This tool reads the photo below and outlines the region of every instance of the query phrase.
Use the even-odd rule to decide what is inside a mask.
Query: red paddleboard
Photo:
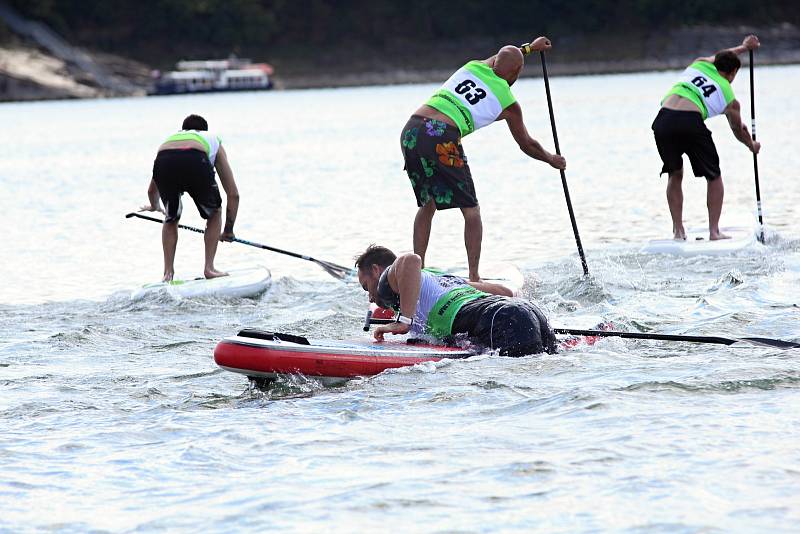
[[[241,331],[238,335],[225,338],[218,343],[214,351],[215,362],[223,369],[255,378],[275,379],[278,375],[299,374],[316,378],[328,384],[340,382],[360,376],[374,376],[388,369],[411,366],[426,362],[435,362],[445,359],[464,359],[478,354],[474,350],[430,344],[413,340],[395,340],[380,342],[365,339],[350,341],[322,339],[312,339],[288,334],[246,329]],[[582,343],[593,345],[597,337],[575,337],[564,340],[560,345],[562,349],[568,349]]]
[[[225,338],[219,342],[214,351],[215,362],[224,369],[252,377],[273,378],[281,374],[300,374],[334,381],[362,376],[373,376],[388,369],[409,366],[425,362],[434,362],[446,358],[465,358],[475,355],[474,351],[458,348],[400,341],[389,341],[379,342],[367,340],[348,341],[307,339],[299,336],[255,330],[242,330],[238,335]]]

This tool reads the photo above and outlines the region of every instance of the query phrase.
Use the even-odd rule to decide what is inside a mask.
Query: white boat
[[[184,279],[174,279],[169,282],[160,282],[147,284],[131,292],[131,300],[138,300],[157,293],[164,292],[176,298],[206,297],[210,296],[232,298],[255,297],[268,289],[271,283],[271,272],[263,266],[257,266],[249,268],[230,270],[228,276],[207,279],[203,277]]]
[[[252,63],[248,60],[233,57],[225,60],[180,61],[177,65],[177,70],[164,73],[156,71],[153,90],[149,94],[158,95],[247,90],[263,90],[272,88],[273,84],[270,78],[274,69],[266,63]]]
[[[687,231],[687,240],[663,239],[651,240],[640,249],[640,253],[651,254],[668,254],[682,256],[705,255],[722,255],[734,253],[752,246],[756,243],[756,231],[754,227],[724,227],[720,229],[722,233],[728,235],[730,239],[710,240],[708,228],[692,228]]]

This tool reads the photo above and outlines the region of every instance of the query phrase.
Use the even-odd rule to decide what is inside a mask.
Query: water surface
[[[431,85],[404,86],[2,105],[0,204],[6,220],[0,305],[0,529],[25,530],[371,530],[588,532],[609,530],[702,532],[792,531],[799,520],[800,365],[797,350],[608,339],[554,355],[508,359],[490,355],[396,370],[331,389],[297,376],[264,391],[250,387],[244,377],[217,369],[211,355],[217,341],[245,326],[342,339],[359,337],[366,297],[357,284],[342,284],[307,262],[236,244],[221,244],[217,264],[222,269],[262,263],[272,270],[275,284],[258,299],[175,300],[162,296],[131,303],[130,290],[161,277],[160,227],[123,216],[143,204],[155,150],[188,113],[201,113],[224,140],[243,199],[235,231],[240,237],[345,264],[373,241],[403,252],[410,249],[415,202],[400,160],[399,133],[408,116],[435,88]],[[556,324],[581,327],[599,316],[624,329],[707,335],[756,335],[800,341],[800,271],[798,118],[793,104],[800,67],[758,69],[758,133],[765,146],[759,159],[768,241],[731,256],[680,258],[639,254],[644,240],[671,235],[659,159],[649,129],[659,100],[677,73],[566,77],[551,80],[559,137],[568,162],[567,179],[592,276],[583,278],[557,172],[522,155],[502,123],[480,131],[464,140],[483,212],[485,261],[514,261],[527,273],[526,295],[542,305]],[[755,206],[751,156],[719,117],[709,122],[720,153],[726,190],[722,224],[750,224]],[[465,264],[460,213],[443,212],[435,217],[428,263],[449,266]],[[521,80],[514,88],[531,134],[553,148],[542,80]],[[176,267],[179,274],[194,275],[202,268],[202,238],[181,232]],[[687,175],[685,217],[688,226],[705,226],[705,184]],[[745,109],[750,109],[745,72],[733,85]],[[182,223],[203,225],[189,202]]]

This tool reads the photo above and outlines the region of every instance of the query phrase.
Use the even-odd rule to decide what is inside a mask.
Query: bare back
[[[662,108],[679,111],[691,111],[701,113],[701,111],[693,101],[676,94],[671,94],[663,101]]]
[[[458,127],[455,123],[450,117],[430,106],[423,104],[413,113],[416,115],[444,122],[453,127]]]
[[[159,147],[158,152],[166,150],[179,150],[190,149],[199,150],[204,152],[206,151],[206,147],[198,141],[192,140],[178,140],[174,141],[168,141],[164,143]]]

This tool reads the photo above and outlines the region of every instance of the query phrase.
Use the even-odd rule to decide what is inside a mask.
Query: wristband
[[[398,317],[397,322],[411,326],[412,325],[413,325],[414,320],[413,318],[409,318],[401,314]]]

